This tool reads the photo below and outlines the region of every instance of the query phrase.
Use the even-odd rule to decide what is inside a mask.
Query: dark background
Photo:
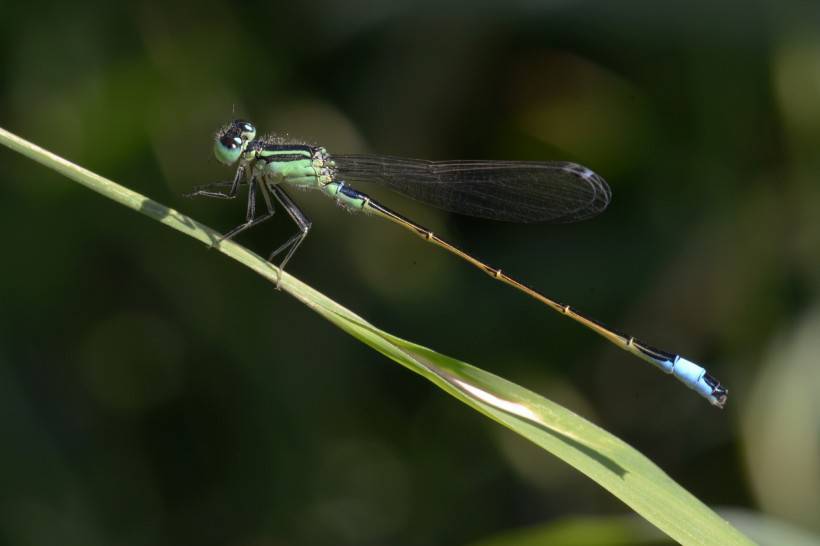
[[[371,188],[361,188],[515,276],[615,327],[702,363],[731,390],[726,411],[715,410],[695,394],[589,332],[384,221],[347,214],[319,194],[295,195],[315,225],[289,271],[388,331],[514,380],[578,412],[637,447],[709,506],[750,509],[817,533],[820,529],[820,305],[820,35],[818,3],[767,2],[609,3],[569,2],[439,3],[334,1],[222,3],[207,0],[195,3],[3,3],[0,24],[0,126],[224,231],[242,221],[245,203],[183,199],[191,186],[232,177],[212,156],[212,134],[235,116],[253,120],[262,132],[285,132],[341,153],[362,151],[424,158],[569,159],[593,168],[611,183],[615,199],[602,217],[573,226],[516,226],[451,216]],[[395,544],[463,544],[519,527],[630,511],[591,481],[339,331],[249,270],[4,148],[0,153],[0,435],[0,541],[4,544]],[[239,240],[264,255],[295,230],[283,214]]]

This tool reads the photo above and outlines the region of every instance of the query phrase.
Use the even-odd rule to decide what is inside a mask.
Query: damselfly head
[[[217,132],[214,144],[214,153],[217,160],[226,165],[230,165],[237,162],[249,142],[255,138],[256,132],[254,125],[249,122],[241,120],[235,120],[225,126]]]

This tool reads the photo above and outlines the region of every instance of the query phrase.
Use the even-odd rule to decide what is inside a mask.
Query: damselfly
[[[298,232],[269,254],[269,261],[284,253],[278,268],[284,268],[309,232],[312,223],[286,192],[285,187],[319,190],[350,211],[376,215],[395,223],[470,263],[493,278],[514,288],[596,332],[621,348],[674,376],[718,407],[724,407],[728,391],[703,368],[679,355],[654,348],[629,335],[610,328],[520,282],[444,240],[426,228],[391,210],[348,184],[362,182],[379,184],[419,201],[447,211],[480,218],[519,223],[569,223],[589,218],[602,212],[610,202],[611,192],[605,180],[586,167],[566,162],[496,161],[429,161],[382,156],[329,154],[324,148],[275,137],[257,138],[255,126],[247,121],[237,120],[223,127],[216,135],[213,152],[221,163],[238,166],[232,182],[203,185],[187,195],[234,199],[241,185],[248,184],[246,221],[224,235],[220,240],[228,239],[272,217],[275,211],[272,198],[280,204],[298,227]],[[266,212],[256,216],[256,193],[262,195]],[[227,187],[227,192],[213,190]]]

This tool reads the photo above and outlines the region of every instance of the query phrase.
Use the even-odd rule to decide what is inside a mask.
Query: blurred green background
[[[262,132],[288,133],[342,153],[369,152],[427,158],[569,159],[601,172],[613,188],[614,200],[602,217],[574,226],[518,226],[450,216],[373,188],[361,188],[502,269],[603,321],[703,364],[731,390],[727,410],[720,412],[677,383],[594,335],[386,222],[347,214],[321,195],[295,194],[315,226],[288,270],[386,330],[506,377],[554,399],[630,442],[708,505],[762,514],[809,533],[820,533],[820,67],[820,3],[776,2],[615,3],[510,1],[497,4],[339,1],[219,3],[3,3],[0,24],[0,126],[224,231],[242,221],[245,203],[183,199],[190,187],[233,176],[211,156],[213,132],[236,116],[253,120]],[[1,544],[463,545],[518,528],[629,513],[627,508],[586,478],[355,341],[240,265],[8,151],[0,148],[0,229],[4,235],[0,288],[0,538]],[[295,231],[284,213],[239,240],[264,255]]]

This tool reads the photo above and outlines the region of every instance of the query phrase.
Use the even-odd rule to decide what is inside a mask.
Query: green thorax
[[[287,143],[258,139],[248,144],[244,157],[246,164],[250,167],[252,176],[262,179],[269,184],[282,184],[299,187],[306,189],[321,189],[333,180],[335,166],[324,148],[300,144]]]

